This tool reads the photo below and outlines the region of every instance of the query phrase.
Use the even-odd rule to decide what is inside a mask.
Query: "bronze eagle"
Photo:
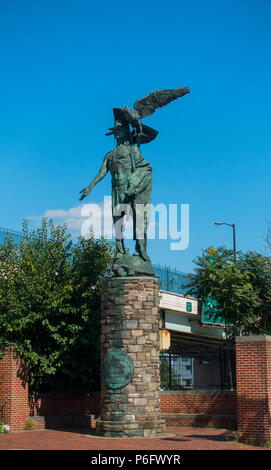
[[[134,104],[134,110],[127,106],[123,106],[122,108],[114,108],[113,110],[115,118],[115,121],[119,121],[126,125],[130,125],[133,129],[132,133],[133,143],[139,145],[150,142],[150,141],[154,140],[158,133],[156,130],[141,123],[141,119],[151,115],[155,112],[155,110],[164,106],[176,99],[185,95],[191,91],[188,87],[180,87],[173,89],[164,89],[166,90],[159,89],[150,93],[142,98],[137,100]],[[114,127],[109,129],[111,131],[105,135],[110,135],[114,134]]]

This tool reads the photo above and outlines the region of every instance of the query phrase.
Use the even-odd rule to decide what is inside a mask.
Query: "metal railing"
[[[160,290],[164,290],[170,292],[178,293],[184,295],[185,295],[186,291],[185,287],[182,286],[188,283],[186,274],[182,272],[167,266],[162,266],[153,264],[152,266],[156,275],[158,276],[159,288]]]
[[[23,236],[21,231],[17,230],[13,230],[0,226],[0,243],[3,243],[8,236],[9,235],[11,235],[13,238],[15,242],[20,242]]]
[[[206,342],[192,341],[187,339],[186,341],[178,340],[173,335],[171,339],[171,346],[169,350],[161,353],[160,358],[160,365],[161,387],[166,390],[189,390],[193,389],[198,390],[214,389],[231,390],[235,389],[236,385],[235,349],[224,344],[213,344]]]

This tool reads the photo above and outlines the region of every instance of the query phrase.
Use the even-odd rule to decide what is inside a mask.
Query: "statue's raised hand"
[[[80,191],[80,193],[82,193],[79,199],[79,200],[83,200],[86,196],[88,196],[91,190],[91,189],[89,186]]]

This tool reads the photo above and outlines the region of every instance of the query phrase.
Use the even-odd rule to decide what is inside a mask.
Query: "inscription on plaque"
[[[133,362],[129,355],[125,353],[118,349],[114,349],[107,352],[105,355],[103,362],[103,373],[105,382],[108,387],[112,389],[120,389],[126,386],[131,380],[133,376],[134,372],[134,367]]]

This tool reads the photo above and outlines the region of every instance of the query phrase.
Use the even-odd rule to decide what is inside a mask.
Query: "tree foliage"
[[[217,301],[220,313],[224,319],[226,324],[231,325],[230,331],[237,335],[242,330],[257,332],[271,332],[271,267],[270,258],[255,252],[251,252],[245,253],[239,252],[235,263],[233,257],[233,252],[222,247],[216,249],[216,255],[211,257],[206,249],[195,260],[196,267],[193,274],[189,275],[188,294],[195,295],[200,299],[204,301],[207,297],[211,297]]]
[[[104,239],[99,240],[79,238],[74,242],[65,225],[55,227],[52,220],[44,219],[38,229],[30,231],[25,221],[23,225],[23,238],[19,244],[15,244],[11,236],[0,246],[0,347],[4,348],[12,344],[23,357],[28,367],[30,381],[33,390],[39,390],[46,385],[52,387],[82,389],[90,389],[98,386],[99,356],[99,323],[101,278],[107,271],[113,257],[112,244]]]

